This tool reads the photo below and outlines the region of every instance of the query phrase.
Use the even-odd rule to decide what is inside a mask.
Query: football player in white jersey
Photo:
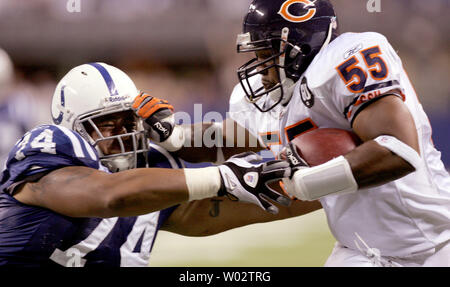
[[[51,110],[54,124],[38,126],[25,134],[12,149],[0,178],[0,265],[39,266],[91,266],[95,265],[118,266],[147,266],[154,240],[159,229],[191,236],[206,236],[248,224],[275,220],[303,214],[321,207],[314,202],[309,205],[294,203],[289,206],[290,199],[271,190],[266,184],[280,179],[292,169],[286,161],[262,162],[255,153],[241,154],[216,167],[194,169],[184,168],[182,163],[167,151],[153,144],[150,148],[141,120],[135,116],[131,102],[139,94],[132,80],[123,71],[104,63],[89,63],[74,68],[60,80],[54,93]],[[169,110],[171,106],[156,100],[156,110]],[[233,196],[232,201],[226,195]]]
[[[450,178],[432,141],[430,124],[398,56],[384,35],[372,32],[339,34],[334,10],[329,0],[253,0],[244,19],[243,32],[237,39],[238,52],[252,52],[257,56],[238,69],[240,83],[234,89],[230,99],[230,118],[255,136],[266,140],[266,145],[277,154],[284,148],[293,151],[289,143],[299,135],[318,128],[335,128],[353,131],[364,142],[347,154],[315,167],[297,166],[297,171],[283,181],[288,194],[304,201],[319,200],[325,211],[330,229],[337,242],[325,266],[450,266]],[[225,149],[228,154],[232,154],[232,149]]]

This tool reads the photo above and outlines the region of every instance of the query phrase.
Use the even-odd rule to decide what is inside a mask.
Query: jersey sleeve
[[[371,103],[387,95],[395,95],[405,101],[404,92],[400,79],[402,68],[402,64],[400,59],[385,37],[377,33],[365,33],[346,45],[343,45],[339,50],[337,63],[332,72],[334,76],[331,81],[328,89],[331,93],[334,104],[347,120],[352,124],[357,115],[361,111]]]
[[[241,126],[248,130],[253,136],[258,137],[258,124],[256,120],[256,114],[260,113],[247,99],[244,91],[241,86],[241,84],[237,84],[234,88],[230,97],[229,104],[229,111],[227,116]],[[255,91],[259,86],[262,86],[260,79],[260,77],[255,77],[251,79],[251,85]]]
[[[250,111],[247,109],[246,104],[244,101],[245,96],[240,84],[237,84],[234,88],[231,94],[229,102],[229,106],[228,115],[232,120],[236,122],[242,126],[245,124],[245,119],[247,118],[248,114]]]
[[[1,175],[1,190],[5,190],[12,185],[32,176],[49,172],[67,166],[85,166],[97,169],[100,169],[98,154],[92,146],[77,133],[61,126],[47,125],[41,125],[26,133],[15,145],[9,154],[6,164],[6,168]]]
[[[184,162],[179,158],[177,156],[154,143],[150,142],[150,149],[147,156],[148,160],[148,166],[156,168],[170,168],[175,169],[184,168]]]

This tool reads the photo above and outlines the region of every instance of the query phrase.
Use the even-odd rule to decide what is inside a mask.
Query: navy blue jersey
[[[3,171],[0,180],[0,265],[41,266],[89,266],[93,265],[114,266],[147,266],[151,250],[158,230],[176,207],[174,207],[144,215],[132,217],[98,218],[71,218],[40,207],[25,205],[16,200],[12,195],[15,186],[37,175],[68,166],[86,166],[108,172],[100,163],[95,149],[77,133],[60,126],[42,125],[27,133],[19,140],[11,151],[6,164],[7,169]],[[149,155],[149,167],[182,168],[182,163],[164,150],[153,145]]]

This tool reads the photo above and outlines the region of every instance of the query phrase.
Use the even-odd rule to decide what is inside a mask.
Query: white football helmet
[[[13,77],[14,71],[13,64],[9,56],[4,50],[0,48],[0,88],[2,88],[8,85],[13,81]]]
[[[134,99],[138,94],[138,90],[132,80],[121,70],[113,66],[97,62],[78,66],[69,71],[59,82],[53,95],[51,111],[54,123],[76,131],[98,150],[101,163],[107,167],[112,173],[137,167],[138,154],[142,154],[147,163],[148,142],[141,118],[135,117],[137,127],[134,131],[119,135],[107,137],[102,135],[93,120],[99,117],[125,111],[132,111],[131,106]],[[112,155],[104,155],[98,146],[99,142],[112,139],[118,141],[122,152]],[[132,137],[133,148],[130,152],[126,150],[123,139]],[[100,139],[94,140],[87,131],[87,127],[97,133]]]

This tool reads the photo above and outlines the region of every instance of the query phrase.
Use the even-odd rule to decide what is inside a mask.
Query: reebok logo
[[[359,51],[363,48],[363,44],[361,43],[358,44],[345,52],[343,57],[345,58],[343,59],[347,59],[349,58],[353,55]]]
[[[113,97],[109,97],[109,102],[125,101],[126,100],[130,97],[128,96],[111,96]]]
[[[295,166],[296,165],[300,164],[300,161],[295,157],[290,149],[287,149],[286,151],[286,155],[288,159],[291,163],[291,164]]]
[[[158,122],[153,125],[157,130],[161,131],[164,135],[165,136],[167,136],[169,132],[168,129],[164,128],[164,126],[159,122]]]

